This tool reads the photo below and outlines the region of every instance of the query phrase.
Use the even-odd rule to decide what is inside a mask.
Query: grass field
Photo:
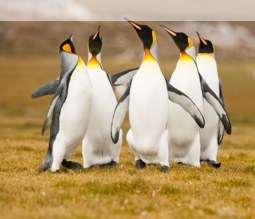
[[[46,58],[18,57],[0,57],[0,161],[0,218],[134,218],[255,218],[255,106],[254,102],[255,82],[250,79],[248,74],[254,65],[252,61],[243,61],[239,63],[226,61],[219,64],[225,97],[225,101],[232,121],[233,133],[230,137],[226,135],[220,148],[218,159],[222,164],[221,169],[213,169],[204,164],[200,169],[187,166],[180,166],[171,163],[171,170],[166,174],[159,172],[159,166],[150,166],[141,171],[134,169],[134,158],[125,141],[122,148],[119,165],[115,169],[97,168],[80,171],[73,171],[62,168],[60,174],[52,174],[48,171],[38,175],[37,170],[44,156],[48,143],[49,129],[44,137],[40,136],[41,126],[50,98],[46,97],[36,100],[30,99],[30,95],[34,88],[58,75],[59,67],[58,56]],[[176,59],[168,63],[161,62],[162,69],[167,73],[173,70]],[[72,159],[82,163],[81,146]],[[111,63],[104,59],[106,69],[112,67]],[[124,125],[124,132],[129,126],[127,120]],[[124,65],[112,70],[114,72],[120,70]]]

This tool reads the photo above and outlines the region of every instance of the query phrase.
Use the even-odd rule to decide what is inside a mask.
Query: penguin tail
[[[48,150],[43,161],[38,170],[39,173],[43,172],[50,168],[52,161],[52,156],[49,150]]]

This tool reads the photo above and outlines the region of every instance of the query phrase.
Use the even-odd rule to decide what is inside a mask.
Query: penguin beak
[[[71,33],[69,37],[69,40],[73,42],[73,33]]]
[[[164,29],[168,34],[169,32],[169,34],[173,39],[177,36],[176,32],[173,31],[169,29],[165,26],[161,24],[160,26],[163,28],[164,28]]]
[[[97,37],[98,35],[99,37],[100,30],[100,26],[99,24],[97,32],[94,34],[93,39],[94,41]]]
[[[201,43],[205,45],[207,45],[207,42],[202,38],[198,32],[196,32],[199,38],[200,42]]]
[[[140,27],[141,26],[136,23],[125,17],[123,18],[130,23],[134,28],[137,32],[137,30],[142,30],[142,28]]]

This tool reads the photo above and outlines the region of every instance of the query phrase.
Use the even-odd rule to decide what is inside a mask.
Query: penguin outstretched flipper
[[[228,134],[231,134],[231,125],[230,120],[224,106],[223,100],[222,100],[219,98],[217,96],[211,89],[201,75],[199,74],[200,77],[203,94],[204,97],[208,103],[212,106],[219,117],[224,127],[224,128]]]
[[[56,91],[59,85],[59,80],[55,80],[44,84],[35,90],[34,90],[32,94],[32,98],[36,98],[47,95],[51,95],[55,94]]]
[[[51,115],[59,97],[64,89],[64,87],[66,87],[71,74],[76,67],[78,60],[78,56],[67,53],[60,53],[61,61],[62,59],[61,66],[61,71],[59,83],[54,96],[51,102],[49,107],[45,118],[44,121],[41,134],[43,135],[45,131],[48,120],[48,119]]]
[[[128,110],[129,106],[129,97],[132,81],[131,81],[129,86],[120,99],[114,111],[111,127],[111,137],[113,142],[116,143],[118,142],[120,129],[123,122],[126,114]]]
[[[203,128],[205,124],[205,121],[203,116],[201,112],[195,104],[189,97],[166,81],[168,91],[169,99],[173,102],[180,105],[185,111],[189,113],[196,122],[197,123],[199,127]]]
[[[135,68],[134,68],[123,71],[122,72],[111,75],[109,75],[110,79],[112,83],[112,85],[117,86],[126,84],[130,83],[130,82],[135,74],[136,74],[139,68],[139,67]]]

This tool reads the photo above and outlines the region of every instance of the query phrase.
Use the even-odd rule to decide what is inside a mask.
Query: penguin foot
[[[147,166],[146,165],[141,159],[137,160],[136,160],[135,164],[135,168],[138,169],[143,169]]]
[[[160,167],[160,171],[166,173],[170,168],[168,166],[164,165]]]
[[[68,161],[64,159],[62,162],[62,165],[67,168],[70,169],[83,169],[83,167],[80,163],[71,161]]]
[[[218,163],[215,161],[207,159],[203,160],[200,160],[200,162],[207,162],[208,166],[210,166],[216,168],[220,168],[221,164],[222,163]]]
[[[207,164],[212,167],[216,168],[220,168],[221,164],[222,163],[218,163],[216,162],[211,160],[207,160]]]
[[[110,168],[116,167],[118,163],[117,162],[112,160],[111,162],[107,164]]]
[[[49,168],[50,168],[50,162],[49,164],[47,163],[42,163],[39,168],[38,171],[40,173],[44,172],[45,171]]]
[[[94,165],[97,166],[100,168],[111,168],[116,167],[118,163],[112,160],[111,162],[99,165]]]
[[[60,173],[60,171],[59,169],[57,170],[51,173],[56,174]]]

